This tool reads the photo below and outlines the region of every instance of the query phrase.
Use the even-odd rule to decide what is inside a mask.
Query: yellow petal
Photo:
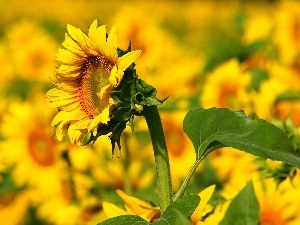
[[[69,24],[67,24],[67,30],[69,34],[72,38],[74,40],[76,40],[78,32],[81,32],[79,29]]]
[[[54,82],[54,83],[57,87],[59,89],[63,91],[70,92],[68,93],[73,93],[77,92],[80,85],[79,84],[79,83],[73,80],[64,80],[60,79]]]
[[[92,44],[90,40],[85,33],[84,33],[80,30],[78,31],[81,31],[77,33],[76,41],[78,41],[78,43],[83,50],[87,53],[91,54],[92,55],[98,55],[98,53],[95,48]]]
[[[112,86],[115,86],[113,87],[117,86],[118,82],[119,82],[117,76],[118,78],[118,71],[116,66],[115,65],[111,71],[111,75],[110,73],[109,80],[110,84],[112,84]]]
[[[148,214],[158,209],[158,207],[153,207],[145,202],[137,198],[130,196],[129,196],[122,191],[120,190],[116,190],[117,194],[121,197],[125,204],[125,208],[126,208],[128,212],[132,212],[132,213],[137,215]]]
[[[101,88],[101,89],[100,93],[97,93],[97,95],[100,99],[101,100],[102,99],[104,94],[106,91],[111,85],[109,84],[105,86]]]
[[[86,59],[85,58],[75,54],[68,50],[64,49],[58,49],[58,53],[56,55],[57,61],[58,61],[64,64],[73,65],[75,64],[78,65],[82,64]]]
[[[63,137],[67,134],[67,130],[66,126],[60,125],[56,128],[56,136],[58,141],[62,141]]]
[[[77,55],[82,57],[86,57],[88,56],[86,52],[84,52],[78,44],[67,34],[65,34],[65,40],[62,44],[66,49]]]
[[[92,39],[93,39],[92,36],[93,38],[96,33],[97,27],[97,19],[95,19],[92,23],[89,28],[89,31],[88,36]]]
[[[107,39],[107,43],[105,47],[105,54],[106,58],[107,58],[113,62],[116,63],[118,58],[117,49],[117,40],[116,29],[117,28],[113,27],[110,32]]]
[[[103,202],[103,210],[105,214],[108,217],[106,218],[111,218],[122,215],[128,215],[129,213],[125,211],[125,210],[118,207],[111,203],[105,202]]]
[[[117,49],[117,38],[116,31],[116,27],[112,27],[112,28],[109,34],[107,39],[107,43],[110,45],[115,49]]]
[[[81,120],[75,123],[74,126],[75,127],[77,128],[75,129],[86,129],[92,121],[92,119],[83,119],[85,120]]]
[[[130,52],[119,58],[118,57],[117,63],[118,69],[122,71],[125,71],[136,59],[141,53],[143,51],[139,50],[134,51]]]
[[[199,206],[196,209],[191,217],[192,221],[200,221],[202,217],[202,213],[207,203],[211,197],[214,191],[215,187],[215,185],[211,185],[199,193],[200,198],[201,198]]]
[[[106,107],[100,114],[96,116],[90,124],[88,128],[88,132],[89,131],[96,129],[97,129],[98,125],[102,123],[103,124],[108,124],[106,123],[110,120],[109,115],[109,107]]]
[[[73,111],[79,108],[80,106],[81,108],[81,106],[79,101],[74,101],[76,102],[72,102],[68,104],[62,105],[64,106],[60,106],[60,109],[63,111],[69,111],[67,112]]]
[[[95,44],[99,52],[103,55],[105,54],[106,38],[106,30],[105,25],[98,27],[96,32],[95,39]]]
[[[64,91],[57,88],[52,88],[54,89],[49,90],[46,95],[47,100],[48,99],[50,99],[54,98],[59,100],[63,99],[67,99],[72,98],[77,96],[77,94],[75,93]]]
[[[83,134],[81,130],[76,129],[76,126],[73,124],[71,124],[68,129],[68,134],[70,141],[72,144],[76,143],[77,145],[81,145],[81,142]]]

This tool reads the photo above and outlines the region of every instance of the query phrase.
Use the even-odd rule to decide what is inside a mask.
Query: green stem
[[[194,173],[198,167],[199,165],[205,157],[206,156],[203,156],[201,157],[197,160],[195,162],[190,169],[184,181],[181,186],[177,192],[174,197],[174,201],[175,201],[184,195],[184,194],[191,179]]]
[[[129,169],[130,167],[130,155],[128,142],[129,140],[129,135],[125,132],[123,132],[124,142],[124,149],[123,147],[125,154],[123,155],[125,155],[123,163],[124,171],[124,190],[128,195],[132,195],[132,187],[130,173]]]
[[[143,109],[144,116],[146,120],[151,138],[152,143],[154,152],[156,166],[157,178],[157,185],[161,211],[162,213],[172,202],[172,197],[173,195],[171,183],[170,168],[167,148],[164,134],[160,117],[157,106],[144,106]]]

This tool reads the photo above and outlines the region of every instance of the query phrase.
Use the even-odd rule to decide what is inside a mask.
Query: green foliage
[[[288,101],[300,101],[300,92],[286,92],[284,93],[283,93],[277,96],[276,101],[275,99],[274,105],[275,105],[281,102]]]
[[[190,195],[183,197],[172,203],[168,206],[161,216],[161,218],[150,224],[161,225],[189,225],[190,223],[188,219],[192,214],[198,205],[200,201],[200,197],[197,195]],[[135,215],[123,215],[125,216],[120,216],[109,219],[97,225],[112,225],[116,224],[123,225],[132,225],[137,224],[141,225],[145,224],[149,224],[147,221],[140,217]]]
[[[100,223],[97,225],[117,225],[115,224],[122,225],[147,225],[148,223],[147,221],[140,217],[135,215],[121,215],[123,216],[119,216],[111,218]]]
[[[223,219],[220,223],[220,225],[257,225],[259,221],[259,205],[256,197],[254,192],[254,188],[252,182],[249,182],[241,191],[232,201],[229,206]]]
[[[266,161],[261,159],[257,159],[258,170],[259,170],[262,176],[262,177],[269,178],[267,177],[272,177],[277,185],[284,181],[288,178],[291,180],[295,177],[296,173],[296,168],[288,164],[284,163],[283,163],[277,167],[274,168],[269,165]]]
[[[214,108],[208,109],[198,108],[200,109],[191,110],[186,116],[183,124],[184,130],[193,143],[196,153],[197,159],[204,157],[212,151],[220,147],[228,146],[236,149],[241,150],[266,159],[278,160],[300,168],[300,159],[287,135],[280,129],[274,125],[263,120],[246,115],[243,111],[234,112],[227,109],[220,109]]]
[[[258,91],[261,83],[269,78],[268,72],[266,70],[258,69],[253,69],[251,72],[252,75],[252,79],[251,86],[254,90]]]
[[[172,221],[173,218],[176,218],[176,213],[173,213],[177,211],[178,211],[187,218],[191,216],[191,215],[199,204],[200,200],[200,197],[197,195],[189,195],[181,198],[169,205],[165,211],[163,212],[162,217],[169,221]]]

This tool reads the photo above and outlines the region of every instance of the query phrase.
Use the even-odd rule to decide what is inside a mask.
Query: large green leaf
[[[241,111],[235,112],[222,108],[214,108],[208,109],[198,108],[200,109],[191,110],[186,116],[183,123],[183,127],[185,132],[193,143],[196,153],[198,159],[212,150],[222,146],[229,146],[252,154],[264,158],[282,161],[294,166],[300,167],[300,161],[299,154],[296,153],[291,142],[285,133],[274,125],[264,120],[252,117],[245,114]]]
[[[220,225],[257,225],[259,221],[259,205],[256,197],[254,191],[253,185],[251,181],[241,190],[241,191],[232,201],[229,206],[222,221],[221,220]]]
[[[97,225],[148,225],[148,222],[142,218],[136,215],[121,215],[123,216],[119,216],[111,218],[100,223]]]

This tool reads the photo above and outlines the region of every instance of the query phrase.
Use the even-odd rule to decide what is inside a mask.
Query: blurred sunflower
[[[7,56],[8,52],[8,47],[7,49],[6,43],[1,41],[0,44],[0,65],[1,69],[0,74],[0,83],[1,91],[9,84],[12,79],[13,75],[13,66],[11,62],[8,58]]]
[[[271,78],[266,81],[262,82],[260,86],[259,92],[254,93],[253,96],[253,105],[254,111],[257,116],[262,119],[269,120],[271,119],[274,113],[273,108],[276,99],[279,95],[284,93],[287,92],[290,88],[289,84],[288,84],[282,80],[277,78]],[[277,108],[276,110],[276,114],[280,116],[279,110],[281,109]]]
[[[17,225],[23,224],[24,220],[25,217],[30,204],[30,194],[26,191],[22,191],[18,193],[14,193],[10,189],[9,193],[5,193],[4,196],[0,196],[0,222],[1,220],[2,224]]]
[[[300,218],[299,214],[300,206],[300,201],[299,188],[297,188],[292,184],[290,180],[286,180],[278,186],[274,180],[275,179],[270,178],[262,180],[258,178],[259,179],[255,179],[254,186],[256,195],[259,202],[260,208],[260,225],[295,225],[300,223]]]
[[[50,224],[59,225],[68,225],[79,224],[80,218],[82,212],[82,208],[79,202],[75,202],[75,198],[71,182],[64,180],[60,180],[59,187],[59,191],[54,194],[49,198],[47,200],[40,203],[37,212],[38,216],[46,221],[50,222]]]
[[[33,80],[45,81],[49,79],[50,72],[55,65],[55,63],[53,59],[55,56],[57,45],[53,38],[44,31],[41,26],[33,22],[26,21],[22,21],[12,25],[8,30],[6,34],[6,41],[8,48],[9,53],[8,55],[13,67],[15,75],[26,79]]]
[[[229,184],[229,186],[237,188],[237,187],[242,188],[251,178],[253,174],[258,169],[255,163],[255,156],[245,152],[234,149],[230,147],[225,147],[215,151],[211,154],[209,156],[213,169],[214,168],[217,177],[219,181],[226,184],[225,187]],[[234,162],[240,162],[237,164]]]
[[[57,126],[56,133],[58,140],[62,140],[63,136],[68,133],[71,143],[82,144],[83,138],[93,132],[95,135],[99,124],[106,124],[110,119],[110,112],[115,103],[109,94],[120,82],[126,69],[133,63],[136,58],[140,55],[141,51],[133,51],[126,54],[121,57],[118,57],[116,28],[113,27],[107,37],[105,25],[97,27],[97,19],[90,25],[88,35],[87,35],[80,30],[70,25],[67,28],[69,34],[66,34],[65,39],[63,43],[64,49],[59,49],[57,56],[57,61],[61,64],[57,70],[53,82],[57,87],[50,90],[47,94],[47,99],[51,108],[59,108],[60,112],[55,117],[52,122],[52,126]]]
[[[288,65],[292,65],[299,62],[300,52],[300,5],[298,1],[289,0],[287,1],[280,1],[280,3],[275,11],[275,19],[276,25],[275,29],[274,41],[278,48],[279,52],[279,56],[282,62]]]
[[[132,43],[133,49],[140,49],[144,52],[137,60],[137,66],[136,66],[138,73],[146,79],[148,83],[154,86],[157,90],[158,96],[163,98],[170,95],[169,100],[173,100],[177,98],[185,98],[196,93],[198,87],[196,82],[198,73],[204,65],[204,60],[199,53],[196,58],[189,48],[184,48],[182,42],[178,43],[174,37],[165,31],[166,29],[161,28],[160,20],[158,20],[156,16],[151,16],[148,8],[155,7],[152,2],[143,3],[138,5],[134,4],[126,4],[116,15],[113,20],[115,24],[118,24],[118,31],[123,34],[123,39],[120,38],[120,43],[124,46],[127,41],[129,36]],[[170,4],[166,3],[170,7],[175,7]],[[182,52],[184,52],[184,57],[182,57]]]
[[[15,102],[10,104],[6,112],[3,116],[3,120],[1,125],[1,129],[3,133],[4,139],[1,143],[0,152],[0,164],[13,168],[12,173],[12,177],[17,186],[21,186],[25,185],[36,190],[37,197],[46,197],[58,191],[59,187],[58,181],[63,175],[64,162],[60,158],[63,146],[50,137],[52,129],[50,131],[48,124],[50,119],[53,114],[49,109],[45,109],[43,104],[39,104],[35,101],[35,105],[27,103],[21,103]]]
[[[248,114],[250,111],[250,100],[249,93],[247,93],[247,90],[250,85],[251,80],[251,76],[249,72],[244,71],[243,66],[239,63],[237,59],[232,59],[217,67],[212,73],[208,75],[206,81],[204,85],[202,94],[200,98],[200,103],[203,107],[208,108],[212,107],[229,108],[233,110],[245,110]]]

